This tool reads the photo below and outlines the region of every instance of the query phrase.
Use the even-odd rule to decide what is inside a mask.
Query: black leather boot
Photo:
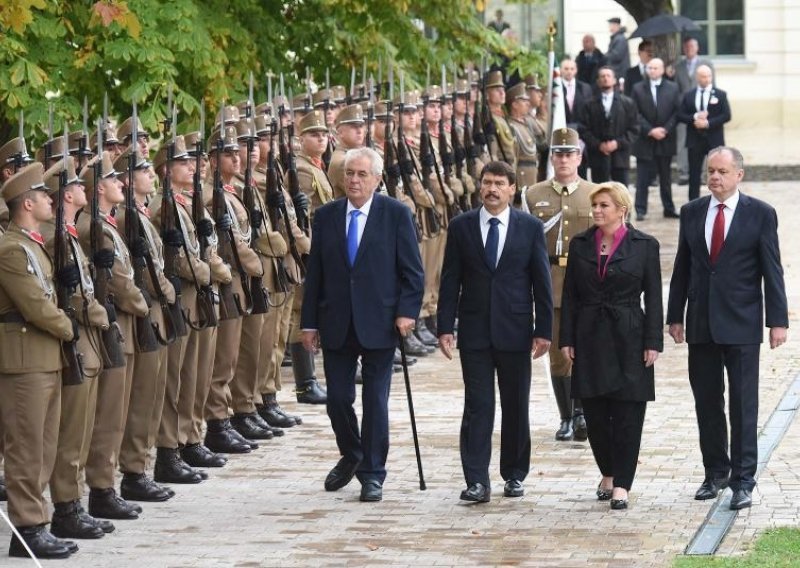
[[[285,346],[284,355],[281,365],[282,368],[287,367],[291,367],[292,365],[292,357],[289,345]]]
[[[39,559],[60,559],[67,558],[72,554],[73,550],[77,552],[77,546],[70,542],[60,540],[55,537],[47,530],[46,525],[39,525],[30,527],[17,527],[18,532],[35,557]],[[12,536],[9,548],[9,556],[19,558],[29,558],[30,556],[20,540],[12,532]]]
[[[223,456],[215,453],[200,443],[186,445],[180,448],[180,456],[185,463],[192,467],[222,467],[226,465],[227,459]]]
[[[438,345],[438,339],[427,328],[424,318],[417,318],[415,326],[414,333],[423,345],[434,347]]]
[[[217,453],[223,453],[236,454],[249,453],[251,449],[250,445],[244,442],[239,441],[238,437],[232,435],[233,430],[227,420],[212,419],[207,421],[207,429],[204,441],[204,445],[211,451]]]
[[[571,377],[553,376],[551,380],[552,385],[558,407],[561,420],[560,426],[555,435],[555,439],[561,441],[568,441],[572,439],[574,434],[572,423],[572,402],[570,395]]]
[[[399,348],[395,348],[393,363],[395,365],[402,365],[402,356],[400,352]],[[409,367],[415,364],[418,360],[414,357],[410,357],[408,353],[406,355],[406,362]]]
[[[268,423],[270,427],[287,428],[291,428],[298,424],[295,418],[285,413],[277,402],[275,394],[263,394],[263,405],[257,405],[257,410],[262,419]]]
[[[574,400],[574,409],[572,422],[574,434],[574,440],[579,441],[584,441],[588,439],[588,430],[583,411],[582,405],[580,400]]]
[[[90,539],[98,539],[105,536],[105,532],[95,523],[90,522],[80,515],[79,510],[79,501],[75,500],[70,502],[54,503],[54,510],[51,523],[51,533],[55,536],[61,538]]]
[[[280,437],[285,435],[284,431],[281,427],[275,426],[270,425],[267,421],[263,419],[257,411],[256,412],[250,413],[249,416],[250,421],[255,425],[265,430],[271,431],[274,437]]]
[[[199,483],[204,480],[200,474],[184,467],[186,464],[178,457],[178,450],[174,448],[158,447],[156,460],[154,470],[154,477],[155,481],[163,483],[194,484]]]
[[[259,443],[255,440],[246,438],[235,429],[231,426],[230,420],[226,420],[228,428],[229,434],[231,438],[240,443],[249,446],[251,450],[255,450],[259,448]]]
[[[89,501],[89,514],[94,517],[119,520],[128,520],[137,519],[139,515],[136,507],[118,496],[113,488],[102,489],[90,488]]]
[[[410,333],[403,338],[405,350],[407,355],[418,356],[426,356],[435,351],[435,348],[427,346],[420,342],[418,338],[412,333]]]
[[[231,426],[245,438],[252,440],[268,440],[274,437],[273,431],[263,428],[253,421],[250,414],[234,414],[230,420]]]
[[[158,485],[144,473],[139,474],[123,472],[123,477],[120,487],[120,493],[122,497],[127,500],[151,502],[161,502],[166,501],[172,497],[168,492]]]
[[[88,514],[83,508],[79,500],[77,503],[77,508],[78,514],[84,522],[98,526],[104,533],[108,534],[114,532],[115,526],[109,521],[102,519],[95,518]]]
[[[438,337],[437,320],[436,315],[430,315],[424,318],[425,324],[428,330],[436,337]]]
[[[292,356],[294,377],[295,381],[295,391],[297,402],[307,404],[325,404],[327,400],[327,394],[324,388],[320,386],[315,375],[315,370],[314,355],[306,350],[301,343],[292,343],[290,346]]]

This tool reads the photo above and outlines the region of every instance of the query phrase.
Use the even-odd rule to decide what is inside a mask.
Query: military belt
[[[538,166],[538,162],[534,160],[531,160],[521,159],[516,162],[520,166]]]
[[[549,261],[551,265],[558,265],[562,267],[567,265],[567,256],[549,255]]]
[[[4,314],[0,314],[0,323],[17,323],[22,324],[26,323],[26,321],[20,312],[9,312]]]

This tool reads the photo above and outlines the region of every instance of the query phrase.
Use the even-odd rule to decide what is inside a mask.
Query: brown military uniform
[[[494,160],[504,161],[516,169],[516,158],[517,152],[515,146],[515,141],[514,134],[507,118],[502,112],[498,114],[493,112],[491,116],[494,123],[496,134],[490,138],[490,154]]]
[[[346,153],[350,148],[346,147],[342,142],[339,142],[336,147],[332,155],[330,163],[327,171],[327,175],[333,190],[333,197],[338,198],[346,195],[345,164],[345,157]]]
[[[313,221],[313,211],[334,199],[334,190],[331,181],[324,171],[321,161],[317,164],[309,157],[300,151],[296,157],[296,165],[299,184],[301,190],[308,196],[310,203],[310,221]]]
[[[516,142],[516,157],[517,167],[516,172],[517,180],[516,184],[518,189],[527,186],[531,186],[537,183],[539,162],[538,161],[539,150],[546,141],[544,130],[529,115],[521,118],[509,118],[508,122],[514,134]]]

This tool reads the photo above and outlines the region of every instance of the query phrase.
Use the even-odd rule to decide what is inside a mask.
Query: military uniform
[[[33,162],[32,158],[28,155],[25,140],[19,137],[11,140],[4,144],[0,149],[0,185],[4,182],[21,168]],[[4,199],[0,198],[0,236],[10,220],[7,206]]]
[[[73,339],[72,321],[57,307],[53,276],[53,264],[45,249],[43,238],[33,229],[24,229],[12,220],[6,232],[0,239],[0,327],[3,337],[0,347],[0,417],[3,426],[5,469],[8,497],[8,516],[38,557],[66,557],[72,552],[66,544],[47,542],[49,534],[44,526],[50,522],[50,514],[42,494],[53,469],[56,456],[61,398],[61,342]],[[22,169],[3,184],[2,197],[8,202],[32,190],[44,190],[42,164],[33,164]],[[9,552],[11,556],[28,556],[14,535]]]
[[[595,185],[577,177],[565,186],[553,179],[535,184],[523,192],[523,208],[544,223],[550,261],[555,315],[553,337],[558,338],[562,292],[568,257],[569,243],[574,236],[590,228],[593,224],[591,209],[590,193]],[[561,353],[557,341],[553,341],[549,350],[551,377],[562,421],[563,437],[572,438],[566,432],[567,422],[573,418],[572,401],[570,397],[570,378],[572,362]],[[580,152],[577,132],[566,128],[554,132],[552,139],[553,152],[568,151]],[[582,411],[578,401],[573,414],[580,417],[579,422],[583,420]],[[576,439],[583,437],[582,432],[576,434]]]
[[[490,108],[491,119],[493,123],[495,132],[489,141],[489,152],[493,160],[504,161],[516,169],[516,156],[515,141],[512,129],[504,112],[502,106],[493,109]],[[501,71],[492,71],[487,75],[486,90],[504,87],[503,79]]]
[[[527,113],[519,116],[513,116],[513,112],[508,121],[514,134],[516,153],[516,184],[518,189],[536,184],[538,180],[539,152],[542,147],[546,146],[544,130]],[[520,99],[528,100],[529,97],[526,92],[526,87],[524,83],[519,83],[507,91],[507,98],[509,105],[515,100]]]

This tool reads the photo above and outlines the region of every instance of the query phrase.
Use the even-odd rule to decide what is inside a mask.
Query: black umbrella
[[[683,16],[671,14],[661,14],[650,18],[641,23],[629,38],[634,38],[638,37],[645,38],[662,35],[678,33],[686,31],[698,31],[702,29],[691,19]]]

